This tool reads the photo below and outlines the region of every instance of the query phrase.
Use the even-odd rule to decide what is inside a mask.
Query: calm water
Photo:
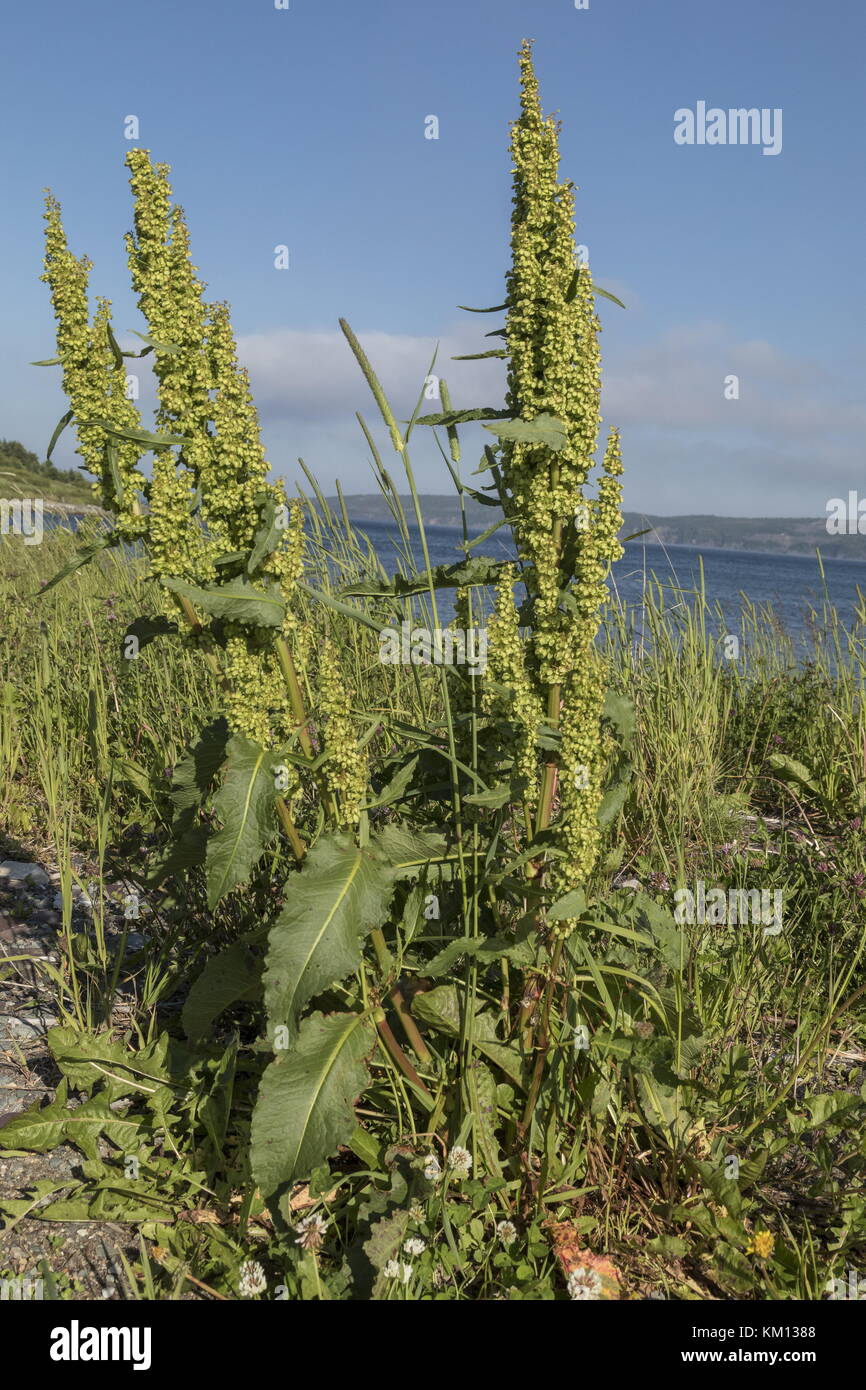
[[[730,631],[737,631],[743,595],[755,605],[769,605],[785,629],[802,644],[808,639],[808,613],[813,606],[820,611],[825,594],[847,629],[854,625],[859,590],[866,604],[866,562],[825,560],[823,584],[815,557],[774,555],[766,553],[680,546],[668,547],[638,541],[627,544],[624,557],[615,568],[613,583],[625,604],[639,606],[653,576],[664,585],[668,608],[680,600],[679,590],[690,591],[699,585],[702,559],[705,593],[711,607],[720,604]],[[461,559],[462,529],[442,526],[428,528],[428,547],[433,565],[456,563]],[[390,522],[359,522],[357,529],[368,535],[388,573],[397,569],[397,530]],[[504,528],[473,548],[471,554],[513,560],[515,553]],[[442,620],[449,621],[453,611],[448,591],[442,591],[440,606]],[[423,556],[416,531],[411,531],[416,568],[423,569]],[[45,517],[46,528],[56,524],[56,518]],[[64,518],[64,524],[76,525],[73,518]]]
[[[699,586],[701,559],[707,600],[711,607],[720,604],[731,631],[737,630],[743,595],[755,605],[770,605],[785,629],[796,638],[805,639],[808,628],[807,614],[813,605],[820,612],[825,592],[846,627],[853,626],[859,591],[866,597],[866,562],[825,560],[823,583],[816,558],[692,547],[668,547],[636,541],[628,544],[613,574],[617,591],[626,604],[640,606],[646,586],[653,575],[666,587],[666,605],[678,602],[680,589],[691,590]],[[450,564],[461,559],[462,530],[450,527],[429,528],[428,541],[432,564]],[[386,570],[395,569],[395,528],[388,523],[370,522],[358,525],[369,536]],[[485,555],[500,559],[514,558],[514,549],[506,539],[504,528],[473,549],[472,555]],[[423,559],[417,536],[413,536],[417,568],[423,568]]]

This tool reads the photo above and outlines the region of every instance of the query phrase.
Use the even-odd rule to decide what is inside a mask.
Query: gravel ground
[[[33,1104],[52,1098],[59,1075],[46,1045],[45,1034],[58,1020],[52,1009],[52,990],[37,967],[29,961],[16,961],[3,968],[3,957],[26,955],[56,960],[61,913],[57,897],[58,874],[49,867],[33,866],[34,872],[24,877],[26,866],[7,861],[0,865],[0,1139],[4,1123]],[[40,1279],[40,1260],[58,1281],[60,1291],[82,1299],[120,1299],[126,1297],[126,1278],[117,1251],[122,1250],[128,1260],[138,1254],[138,1234],[135,1226],[109,1222],[59,1222],[29,1217],[13,1220],[0,1217],[0,1278]],[[38,1180],[76,1185],[81,1177],[81,1154],[72,1146],[65,1145],[46,1153],[18,1153],[0,1157],[0,1199],[24,1199]],[[76,891],[75,926],[87,930],[89,900]]]

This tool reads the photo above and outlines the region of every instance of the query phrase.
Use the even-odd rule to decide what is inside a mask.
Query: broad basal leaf
[[[347,835],[335,835],[318,841],[307,857],[300,872],[293,874],[287,884],[287,903],[270,933],[265,976],[265,1000],[270,1029],[281,1024],[288,1028],[290,1041],[296,1036],[300,1014],[306,1004],[326,987],[346,977],[360,965],[362,935],[371,927],[381,925],[387,914],[397,875],[374,841],[360,850]]]
[[[150,1044],[137,1050],[122,1041],[113,1041],[108,1032],[94,1034],[82,1032],[68,1026],[56,1026],[47,1032],[47,1041],[53,1058],[73,1089],[89,1093],[96,1087],[100,1087],[100,1098],[111,1102],[126,1097],[135,1097],[146,1102],[150,1108],[160,1112],[165,1110],[177,1092],[184,1090],[172,1077],[169,1055],[174,1044],[167,1033],[163,1032]]]
[[[98,1155],[97,1139],[102,1135],[124,1153],[135,1153],[151,1132],[152,1121],[147,1117],[122,1115],[111,1109],[106,1094],[101,1094],[70,1110],[67,1105],[67,1083],[65,1078],[57,1088],[54,1101],[43,1107],[38,1102],[3,1126],[2,1139],[4,1148],[40,1151],[50,1150],[65,1142],[74,1143],[88,1158],[96,1159]]]
[[[252,952],[246,941],[237,941],[210,959],[192,986],[183,1008],[182,1019],[187,1036],[192,1039],[202,1037],[223,1010],[242,999],[253,997],[261,985],[264,962],[263,957]]]
[[[375,1029],[366,1015],[339,1014],[328,1017],[315,1013],[303,1022],[294,1049],[279,1055],[266,1069],[261,1082],[251,1127],[251,1163],[254,1180],[266,1199],[283,1186],[309,1177],[312,1171],[351,1139],[357,1123],[353,1103],[369,1082],[365,1060],[376,1042]]]

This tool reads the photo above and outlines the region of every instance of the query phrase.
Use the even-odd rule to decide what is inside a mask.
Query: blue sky
[[[498,319],[460,313],[456,305],[501,303],[511,198],[508,123],[517,115],[517,47],[532,37],[544,108],[562,118],[562,172],[577,183],[577,239],[588,246],[595,280],[618,293],[629,308],[603,304],[604,418],[623,430],[627,506],[649,512],[824,516],[827,498],[864,488],[864,193],[862,67],[866,14],[859,0],[729,0],[723,7],[686,0],[594,0],[582,11],[570,0],[365,0],[291,0],[287,11],[266,0],[156,0],[119,7],[114,0],[45,1],[7,11],[3,107],[2,298],[0,434],[42,452],[65,405],[57,369],[26,365],[53,354],[53,319],[41,272],[43,187],[60,199],[70,244],[93,260],[91,290],[113,299],[118,337],[143,327],[129,288],[122,236],[131,224],[123,118],[139,116],[140,144],[171,165],[175,196],[188,212],[194,257],[210,298],[229,300],[243,360],[249,365],[273,469],[294,481],[300,454],[330,491],[337,476],[348,491],[374,491],[356,409],[374,422],[375,408],[336,322],[347,317],[369,352],[400,415],[409,414],[436,342],[457,405],[501,404],[501,363],[449,363],[452,353],[480,351]],[[673,113],[702,101],[709,107],[782,109],[782,150],[773,157],[755,145],[677,145]],[[413,459],[422,489],[445,493],[450,483],[434,449],[419,442]],[[55,455],[63,466],[77,463],[68,434]],[[289,246],[289,270],[273,268],[277,244]],[[724,380],[739,376],[739,400],[725,400]],[[424,139],[428,115],[439,118],[439,139]]]

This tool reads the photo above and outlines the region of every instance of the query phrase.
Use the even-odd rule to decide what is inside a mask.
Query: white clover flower
[[[602,1289],[602,1281],[597,1273],[584,1267],[580,1267],[568,1275],[567,1286],[569,1295],[572,1300],[599,1300]]]
[[[320,1213],[316,1213],[305,1218],[296,1226],[297,1238],[296,1243],[306,1250],[315,1252],[320,1248],[328,1225],[327,1219]]]
[[[245,1298],[252,1297],[265,1291],[267,1287],[267,1281],[263,1267],[259,1262],[252,1260],[247,1260],[240,1267],[238,1288],[240,1296]]]
[[[390,1279],[400,1279],[404,1285],[408,1284],[412,1274],[412,1265],[407,1263],[402,1263],[393,1259],[386,1262],[383,1268],[384,1277]]]
[[[433,1152],[425,1156],[423,1173],[425,1178],[429,1181],[434,1182],[438,1182],[442,1175],[442,1169],[438,1158]]]
[[[469,1177],[473,1161],[472,1156],[466,1148],[456,1145],[451,1151],[448,1158],[448,1167],[454,1177],[460,1179]]]
[[[419,1237],[411,1237],[404,1242],[403,1247],[404,1252],[411,1256],[421,1255],[426,1248],[426,1241]]]
[[[512,1244],[517,1238],[517,1230],[514,1224],[509,1220],[502,1220],[497,1225],[496,1230],[502,1245],[506,1247]]]
[[[414,1201],[410,1206],[409,1211],[410,1219],[416,1223],[421,1223],[425,1218],[426,1213],[423,1205],[419,1201]]]

